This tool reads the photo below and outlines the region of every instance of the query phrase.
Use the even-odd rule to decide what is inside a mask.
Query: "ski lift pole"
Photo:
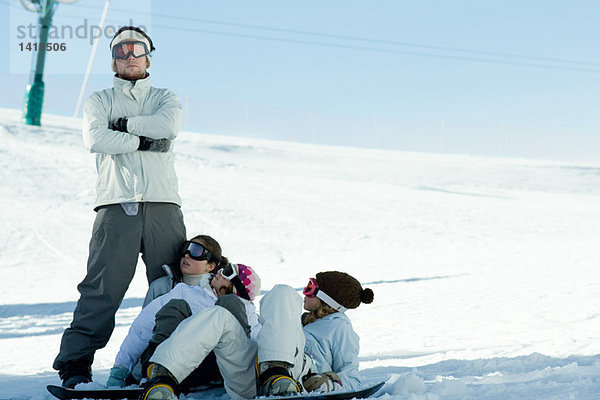
[[[100,41],[100,33],[97,38],[95,38],[91,54],[89,59],[84,78],[77,102],[74,114],[74,117],[77,117],[80,111],[88,81],[91,70],[97,49],[98,45]],[[110,6],[110,0],[106,0],[102,15],[100,20],[99,27],[100,32],[102,32],[107,13]]]
[[[40,126],[41,124],[41,116],[44,94],[44,86],[43,75],[46,52],[46,48],[48,41],[49,31],[52,21],[55,5],[55,0],[40,0],[43,4],[40,11],[39,26],[39,41],[36,53],[36,58],[35,69],[30,80],[30,84],[27,84],[24,102],[23,120],[26,124]]]

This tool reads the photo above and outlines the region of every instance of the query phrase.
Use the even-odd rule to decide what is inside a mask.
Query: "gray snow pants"
[[[92,363],[95,351],[106,345],[114,329],[115,323],[115,315],[134,275],[140,252],[146,267],[146,275],[149,282],[165,274],[160,265],[175,261],[179,256],[181,245],[186,239],[186,232],[180,207],[170,203],[140,203],[138,215],[128,216],[119,204],[103,206],[98,209],[90,242],[86,277],[78,286],[80,295],[70,327],[65,330],[61,342],[60,351],[53,364],[53,368],[59,371],[66,368],[69,361],[80,361]]]

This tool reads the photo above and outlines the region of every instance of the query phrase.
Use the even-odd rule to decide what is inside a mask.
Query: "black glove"
[[[168,152],[170,148],[170,144],[171,140],[165,138],[159,139],[151,139],[143,136],[139,136],[139,143],[138,150],[142,151],[161,152]]]
[[[110,123],[109,128],[116,131],[124,132],[128,132],[127,127],[127,117],[121,117]]]

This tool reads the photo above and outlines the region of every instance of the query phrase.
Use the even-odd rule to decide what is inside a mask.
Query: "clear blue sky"
[[[600,119],[600,1],[509,0],[433,1],[332,0],[237,1],[163,1],[113,0],[106,23],[117,27],[132,19],[147,25],[157,48],[150,71],[154,86],[171,88],[183,98],[189,95],[190,114],[185,124],[189,129],[217,133],[241,134],[322,142],[341,143],[415,150],[469,151],[468,141],[494,142],[515,152],[524,136],[536,139],[558,137],[555,148],[570,140],[572,154],[598,146]],[[0,0],[0,24],[4,38],[0,43],[2,55],[0,107],[21,108],[31,63],[31,54],[19,50],[18,28],[37,21],[35,14],[24,11],[19,0]],[[44,111],[72,116],[91,49],[88,38],[66,39],[67,51],[48,54]],[[71,5],[59,4],[53,21],[57,27],[98,24],[105,1],[81,0]],[[108,39],[102,36],[86,94],[112,85]]]

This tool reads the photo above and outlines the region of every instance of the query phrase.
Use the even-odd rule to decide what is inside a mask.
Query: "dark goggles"
[[[138,41],[125,41],[119,43],[113,47],[112,52],[112,57],[115,59],[127,59],[131,55],[136,58],[138,58],[149,55],[150,53],[145,43]]]
[[[204,246],[198,243],[190,241],[185,241],[182,250],[182,257],[189,253],[190,258],[195,259],[193,260],[201,261],[205,260],[210,261],[213,256],[208,250],[204,248]]]

